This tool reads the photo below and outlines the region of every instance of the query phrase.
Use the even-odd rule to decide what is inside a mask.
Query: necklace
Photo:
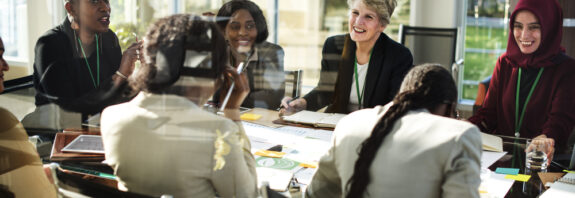
[[[358,77],[359,75],[358,70],[358,66],[357,57],[356,55],[354,62],[354,67],[355,71],[354,74],[356,85],[356,89],[358,100],[359,108],[360,110],[363,106],[362,105],[362,101],[365,88],[365,80],[364,82],[364,86],[363,84],[361,92],[360,94],[359,87],[359,82]],[[369,56],[368,65],[371,58],[372,52],[373,54],[373,48],[370,53],[370,58]]]
[[[99,35],[95,34],[96,46],[97,64],[96,70],[97,80],[95,79],[93,74],[85,52],[81,41],[79,38],[77,38],[80,45],[83,56],[86,63],[87,68],[91,77],[93,84],[95,88],[99,87],[100,81],[100,64],[98,40],[98,36]]]
[[[519,133],[525,113],[526,107],[530,99],[539,80],[543,72],[544,68],[540,69],[536,78],[528,94],[527,98],[526,98],[522,108],[521,114],[519,117],[519,99],[520,83],[522,71],[521,67],[520,69],[519,67],[516,94],[516,102],[515,107],[516,105],[515,112],[515,136],[518,137],[520,136],[520,133]]]

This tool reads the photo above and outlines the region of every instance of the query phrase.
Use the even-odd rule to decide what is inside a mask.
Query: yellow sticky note
[[[260,150],[256,152],[253,154],[265,157],[275,158],[279,158],[283,157],[286,153],[282,152],[270,151],[264,150]]]
[[[530,179],[531,175],[518,174],[516,175],[506,175],[505,178],[507,179],[511,179],[522,182],[526,182]]]
[[[240,119],[244,120],[253,121],[260,119],[262,116],[262,115],[250,113],[245,113],[240,116]]]
[[[300,163],[300,167],[301,166],[305,168],[317,168],[318,164],[319,163],[313,162],[311,163]]]

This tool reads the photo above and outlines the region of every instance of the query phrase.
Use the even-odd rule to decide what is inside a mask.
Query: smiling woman
[[[107,106],[127,100],[123,95],[126,78],[131,75],[135,63],[139,55],[140,43],[134,43],[122,54],[116,35],[109,29],[111,8],[108,0],[66,0],[65,6],[68,16],[62,24],[50,30],[38,39],[35,50],[34,71],[34,83],[36,90],[36,111],[22,120],[25,126],[41,118],[46,105],[56,104],[63,109],[84,114],[93,114],[98,113]],[[49,126],[33,126],[37,128],[52,128]],[[49,125],[54,123],[49,123],[44,125]]]
[[[560,151],[567,147],[567,140],[574,127],[575,119],[575,109],[572,102],[575,97],[575,59],[566,55],[561,44],[563,28],[563,14],[559,3],[555,0],[542,1],[536,0],[520,0],[510,18],[510,30],[506,52],[497,61],[483,106],[469,121],[477,125],[482,131],[499,135],[513,136],[532,139],[540,139],[549,142],[551,146]],[[552,157],[552,152],[547,154]]]
[[[226,17],[221,19],[218,24],[224,32],[229,48],[230,59],[229,66],[238,67],[240,63],[245,62],[247,69],[250,87],[250,92],[242,105],[244,107],[258,107],[270,109],[275,109],[279,106],[281,98],[285,95],[284,54],[283,49],[279,46],[266,41],[269,34],[265,18],[261,10],[256,4],[251,1],[243,0],[232,0],[222,6],[216,15],[219,17]],[[217,97],[214,101],[219,101]]]
[[[390,18],[397,3],[393,0],[348,0],[349,12],[348,25],[348,34],[329,37],[323,46],[321,75],[318,85],[312,91],[302,98],[291,101],[291,98],[287,97],[282,100],[282,106],[286,107],[281,113],[288,114],[306,109],[317,110],[327,106],[326,112],[347,113],[364,108],[369,108],[390,102],[397,92],[404,76],[412,66],[413,59],[410,51],[402,45],[392,40],[383,32],[389,23]]]

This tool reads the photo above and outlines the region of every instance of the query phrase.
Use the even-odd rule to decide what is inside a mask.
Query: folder
[[[304,124],[312,125],[315,127],[321,127],[334,128],[341,118],[343,118],[347,114],[331,113],[324,113],[304,110],[288,116],[283,116],[283,120],[289,122]]]

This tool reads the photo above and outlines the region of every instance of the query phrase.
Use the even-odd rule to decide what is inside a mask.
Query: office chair
[[[300,96],[302,85],[301,81],[302,81],[303,70],[299,69],[298,70],[288,71],[284,71],[285,75],[286,91],[285,96],[289,96],[293,98]],[[292,91],[287,91],[289,90],[290,87]]]
[[[456,80],[459,66],[463,64],[463,60],[456,60],[457,34],[459,29],[455,28],[439,28],[423,27],[409,26],[401,24],[399,31],[399,37],[400,43],[407,47],[411,52],[414,58],[413,63],[415,65],[426,63],[438,63],[446,67],[453,75]]]

